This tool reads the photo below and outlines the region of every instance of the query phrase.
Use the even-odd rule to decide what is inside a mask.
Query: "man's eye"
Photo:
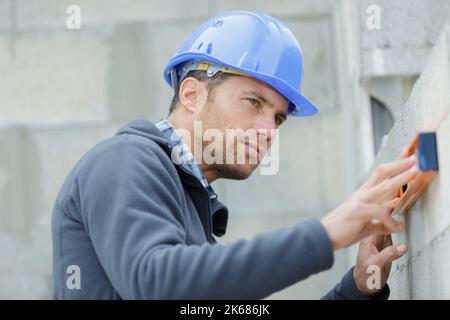
[[[259,101],[253,98],[247,98],[247,99],[252,105],[257,106],[259,105]]]

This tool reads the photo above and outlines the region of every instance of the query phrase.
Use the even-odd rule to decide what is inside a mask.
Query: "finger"
[[[381,206],[375,205],[368,205],[367,211],[369,215],[372,230],[371,234],[386,234],[399,232],[403,230],[405,225],[403,221],[399,221],[395,219],[391,216],[390,209],[385,208]]]
[[[381,242],[385,240],[380,240],[386,235],[371,235],[361,240],[360,245],[360,247],[363,247],[367,249],[374,256],[380,252],[383,248],[385,248],[380,245]]]
[[[388,264],[404,255],[407,251],[407,248],[405,244],[401,244],[399,245],[392,245],[385,248],[374,257],[375,264],[382,266]]]
[[[400,159],[387,163],[384,164],[385,168],[381,170],[381,172],[380,176],[382,180],[393,177],[407,170],[417,163],[417,159],[416,159],[415,155],[413,155],[408,157]]]
[[[408,170],[398,175],[379,184],[370,190],[369,196],[373,200],[383,201],[388,200],[394,198],[397,194],[399,189],[413,180],[419,171],[417,166],[413,166]]]
[[[406,148],[404,148],[400,154],[397,159],[400,159],[405,158],[409,156],[410,156],[410,150],[407,146]]]
[[[378,166],[374,173],[371,176],[365,186],[368,187],[374,186],[383,181],[387,179],[395,176],[407,170],[413,166],[417,162],[414,155],[410,157],[404,158],[388,163],[384,163]]]
[[[403,223],[399,222],[394,224],[384,223],[378,220],[377,221],[371,224],[369,233],[375,235],[388,235],[388,234],[401,232],[403,231],[405,227]],[[383,248],[381,245],[379,250],[382,250]]]
[[[377,236],[371,235],[369,236],[368,236],[364,238],[360,241],[360,246],[369,246],[374,244],[375,240],[375,237]]]
[[[385,234],[387,235],[377,235],[375,244],[378,251],[382,251],[385,248],[392,245],[392,239],[390,234]]]

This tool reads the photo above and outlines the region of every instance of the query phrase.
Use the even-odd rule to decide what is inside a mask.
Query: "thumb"
[[[382,266],[388,264],[404,255],[407,251],[407,248],[405,244],[402,244],[398,245],[392,245],[385,248],[374,257],[376,261],[376,264]]]

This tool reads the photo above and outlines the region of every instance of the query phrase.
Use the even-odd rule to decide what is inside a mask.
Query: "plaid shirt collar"
[[[179,163],[199,180],[208,193],[211,199],[217,198],[217,195],[214,190],[209,184],[206,179],[200,167],[196,162],[190,149],[187,144],[183,142],[182,138],[178,135],[172,125],[165,119],[161,119],[157,124],[156,122],[156,127],[160,130],[171,145],[173,149],[174,154],[177,158],[178,163]]]

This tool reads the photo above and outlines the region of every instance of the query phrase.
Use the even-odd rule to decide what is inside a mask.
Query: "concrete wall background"
[[[409,253],[394,264],[390,282],[394,299],[450,299],[450,279],[448,272],[450,265],[449,247],[450,243],[449,231],[450,227],[450,202],[447,194],[450,190],[450,175],[449,171],[450,157],[449,139],[450,135],[450,46],[450,28],[447,27],[438,39],[421,75],[416,83],[400,117],[389,134],[385,146],[381,149],[377,158],[377,162],[391,160],[399,154],[401,147],[408,144],[418,132],[427,131],[436,131],[439,162],[439,173],[424,194],[406,215],[407,228],[404,233],[394,235],[393,241],[407,243],[409,247]]]
[[[439,175],[412,209],[406,215],[407,228],[405,232],[393,236],[394,243],[406,243],[409,248],[408,254],[394,263],[389,281],[392,299],[449,299],[450,280],[447,274],[449,260],[448,253],[448,222],[449,204],[445,197],[450,185],[448,179],[449,147],[448,115],[450,109],[448,31],[450,1],[427,1],[399,1],[391,2],[380,0],[378,1],[361,1],[358,5],[361,9],[373,4],[381,8],[381,28],[377,30],[369,30],[366,26],[365,16],[360,14],[356,50],[361,58],[355,78],[361,85],[355,92],[362,91],[356,94],[355,126],[360,150],[357,162],[364,165],[357,179],[362,181],[377,164],[394,159],[418,132],[430,130],[437,132],[440,170]],[[381,148],[374,153],[372,144],[374,140],[373,121],[374,114],[369,114],[370,104],[366,101],[370,97],[374,97],[383,103],[395,120],[394,126],[383,138]],[[347,266],[353,265],[356,254],[356,246],[347,250]]]
[[[361,181],[375,161],[369,96],[375,96],[385,103],[398,120],[403,116],[403,106],[416,79],[420,75],[444,22],[448,1],[435,0],[439,5],[431,6],[424,0],[390,2],[386,1],[325,0],[317,1],[298,0],[270,1],[243,0],[145,1],[98,0],[56,1],[0,0],[0,191],[0,298],[50,298],[51,268],[50,217],[54,199],[66,175],[82,154],[99,141],[113,134],[118,127],[130,120],[141,118],[155,121],[167,114],[172,93],[161,77],[164,65],[198,24],[216,13],[227,10],[255,10],[274,15],[288,24],[301,44],[305,57],[305,73],[304,92],[321,110],[316,117],[290,120],[280,134],[281,169],[275,177],[256,174],[244,182],[220,181],[214,184],[220,197],[230,208],[229,232],[222,241],[227,242],[312,217],[320,218],[341,202]],[[334,268],[271,296],[275,299],[318,298],[336,283],[353,262],[354,248],[337,252]],[[66,8],[73,3],[81,7],[81,30],[67,30],[66,25]],[[381,30],[367,30],[367,7],[373,3],[381,8]],[[412,22],[415,26],[414,31],[407,28]]]

